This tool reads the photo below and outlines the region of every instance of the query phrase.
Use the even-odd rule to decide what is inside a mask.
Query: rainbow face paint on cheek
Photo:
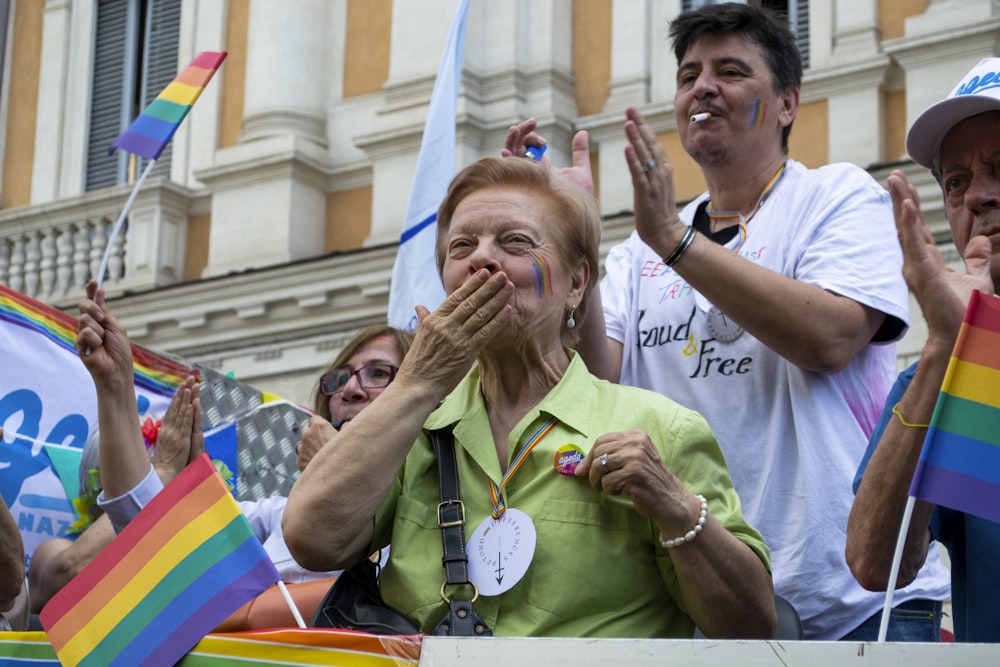
[[[531,259],[533,259],[536,276],[536,281],[538,296],[544,296],[551,295],[553,291],[550,268],[546,258],[535,256]]]
[[[760,129],[763,125],[767,104],[758,99],[752,103],[752,111],[750,123],[750,129]]]

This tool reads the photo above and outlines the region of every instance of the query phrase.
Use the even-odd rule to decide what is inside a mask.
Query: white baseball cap
[[[1000,58],[985,58],[969,71],[947,97],[924,110],[909,129],[906,141],[907,152],[914,161],[928,168],[932,168],[945,135],[957,124],[967,118],[987,111],[1000,111]]]

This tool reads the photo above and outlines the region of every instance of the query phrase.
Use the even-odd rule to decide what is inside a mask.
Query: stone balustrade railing
[[[33,298],[56,304],[75,301],[83,293],[83,287],[99,270],[112,231],[130,192],[130,186],[123,185],[49,203],[0,211],[0,282]],[[186,189],[162,178],[148,181],[137,197],[120,233],[111,239],[107,267],[101,283],[109,295],[131,290],[151,289],[180,281],[183,277],[185,236],[193,199]]]

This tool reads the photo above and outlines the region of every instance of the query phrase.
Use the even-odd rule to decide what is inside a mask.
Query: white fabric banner
[[[77,517],[45,450],[45,444],[81,449],[97,423],[96,393],[92,379],[75,352],[73,342],[76,332],[76,320],[68,315],[0,285],[0,428],[4,429],[0,449],[0,490],[20,530],[28,558],[39,543],[51,537],[67,537],[66,529]],[[137,409],[141,415],[164,413],[175,388],[187,373],[185,367],[135,347]]]

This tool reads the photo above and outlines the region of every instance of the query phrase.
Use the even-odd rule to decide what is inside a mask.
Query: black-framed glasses
[[[352,370],[346,367],[334,369],[323,375],[320,381],[320,390],[324,395],[331,396],[342,391],[352,376],[356,376],[361,387],[365,389],[383,388],[392,382],[399,367],[388,364],[376,363],[364,366],[356,370]]]

